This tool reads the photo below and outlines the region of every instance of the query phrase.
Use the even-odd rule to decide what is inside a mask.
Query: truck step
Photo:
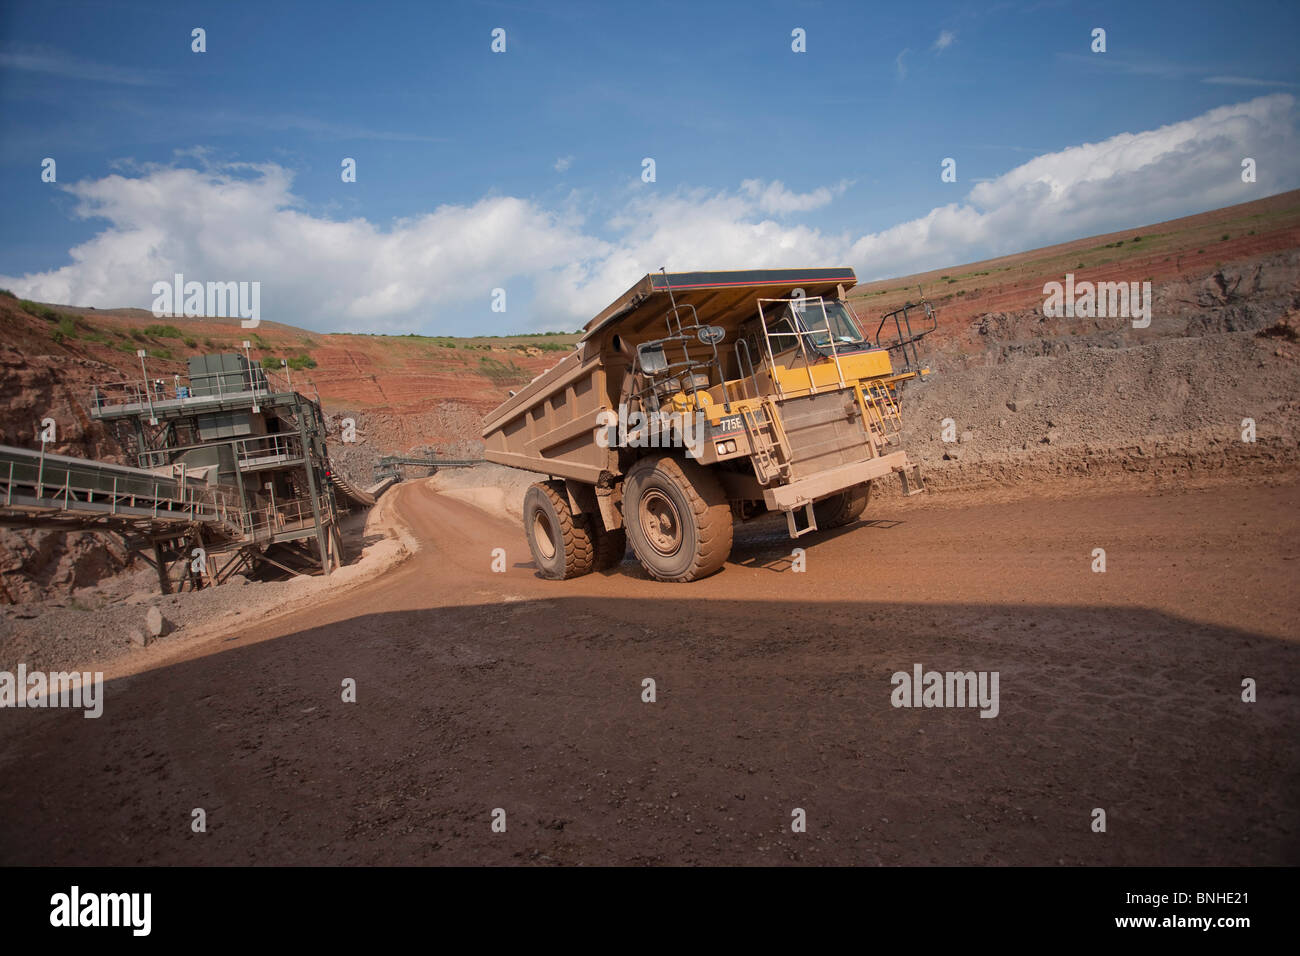
[[[927,491],[920,473],[919,464],[914,464],[907,468],[900,469],[899,473],[902,486],[902,493],[904,497],[910,497]],[[909,469],[913,474],[910,480],[908,475]]]
[[[813,503],[809,502],[801,508],[796,508],[786,512],[788,530],[791,538],[798,538],[805,534],[818,530],[814,512]],[[804,512],[806,524],[801,528],[799,522],[796,516],[800,511]]]

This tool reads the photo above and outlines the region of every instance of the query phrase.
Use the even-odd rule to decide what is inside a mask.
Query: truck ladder
[[[878,381],[868,381],[861,384],[864,405],[872,420],[873,430],[877,431],[886,443],[895,444],[902,429],[901,414],[898,406],[888,386]]]
[[[741,409],[741,416],[745,426],[752,453],[751,457],[759,484],[765,486],[775,479],[787,476],[789,471],[788,456],[784,454],[783,438],[773,409],[769,409],[766,400],[762,405]]]

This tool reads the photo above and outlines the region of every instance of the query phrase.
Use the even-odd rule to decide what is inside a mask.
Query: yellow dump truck
[[[904,495],[923,491],[919,469],[898,446],[900,384],[928,371],[919,367],[915,342],[936,325],[934,312],[925,300],[885,316],[871,341],[845,300],[857,277],[849,268],[648,274],[589,323],[574,351],[486,416],[483,433],[486,459],[550,477],[527,490],[523,527],[536,563],[544,577],[569,578],[620,563],[629,540],[639,561],[654,578],[684,583],[721,569],[731,550],[734,521],[783,512],[791,537],[850,523],[864,512],[874,479],[897,472]],[[924,309],[924,328],[912,331],[911,309]]]

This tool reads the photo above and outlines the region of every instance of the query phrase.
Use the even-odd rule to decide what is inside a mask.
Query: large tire
[[[668,582],[685,582],[704,577],[720,569],[730,554],[733,535],[733,517],[723,489],[717,478],[695,462],[663,456],[639,459],[629,470],[624,481],[624,520],[628,538],[639,561],[651,576]]]
[[[582,515],[575,516],[570,508],[563,481],[550,481],[531,485],[525,496],[523,512],[524,529],[534,561],[543,577],[557,580],[571,578],[589,573],[593,569],[594,549],[587,521]]]
[[[814,516],[819,530],[832,529],[852,523],[861,517],[868,504],[872,483],[869,481],[850,488],[830,497],[814,503]]]
[[[594,548],[593,571],[601,571],[616,567],[623,561],[627,547],[627,535],[625,527],[612,530],[604,529],[598,516],[591,516],[589,526]]]

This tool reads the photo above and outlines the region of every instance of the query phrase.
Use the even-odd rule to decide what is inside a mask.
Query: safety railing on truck
[[[937,328],[937,312],[923,296],[919,303],[907,303],[897,309],[885,314],[880,321],[875,338],[878,347],[883,348],[892,353],[898,352],[903,360],[899,371],[906,372],[917,370],[921,368],[917,343]],[[912,328],[911,311],[919,307],[924,309],[923,325],[919,330]],[[891,320],[893,324],[893,337],[887,344],[882,338]]]
[[[777,366],[775,356],[797,347],[808,377],[808,391],[817,395],[818,388],[813,371],[814,362],[829,357],[834,364],[838,381],[837,387],[843,389],[847,386],[834,334],[830,332],[824,302],[820,296],[797,299],[758,299],[759,317],[767,354],[768,367],[775,370]],[[788,308],[794,321],[790,330],[773,332],[763,311],[764,303]],[[785,391],[779,377],[774,375],[773,381],[778,397],[785,398]],[[822,320],[820,327],[804,319],[805,314],[816,316],[819,309]],[[774,350],[773,339],[777,339],[778,343]],[[810,360],[810,351],[815,358]]]

